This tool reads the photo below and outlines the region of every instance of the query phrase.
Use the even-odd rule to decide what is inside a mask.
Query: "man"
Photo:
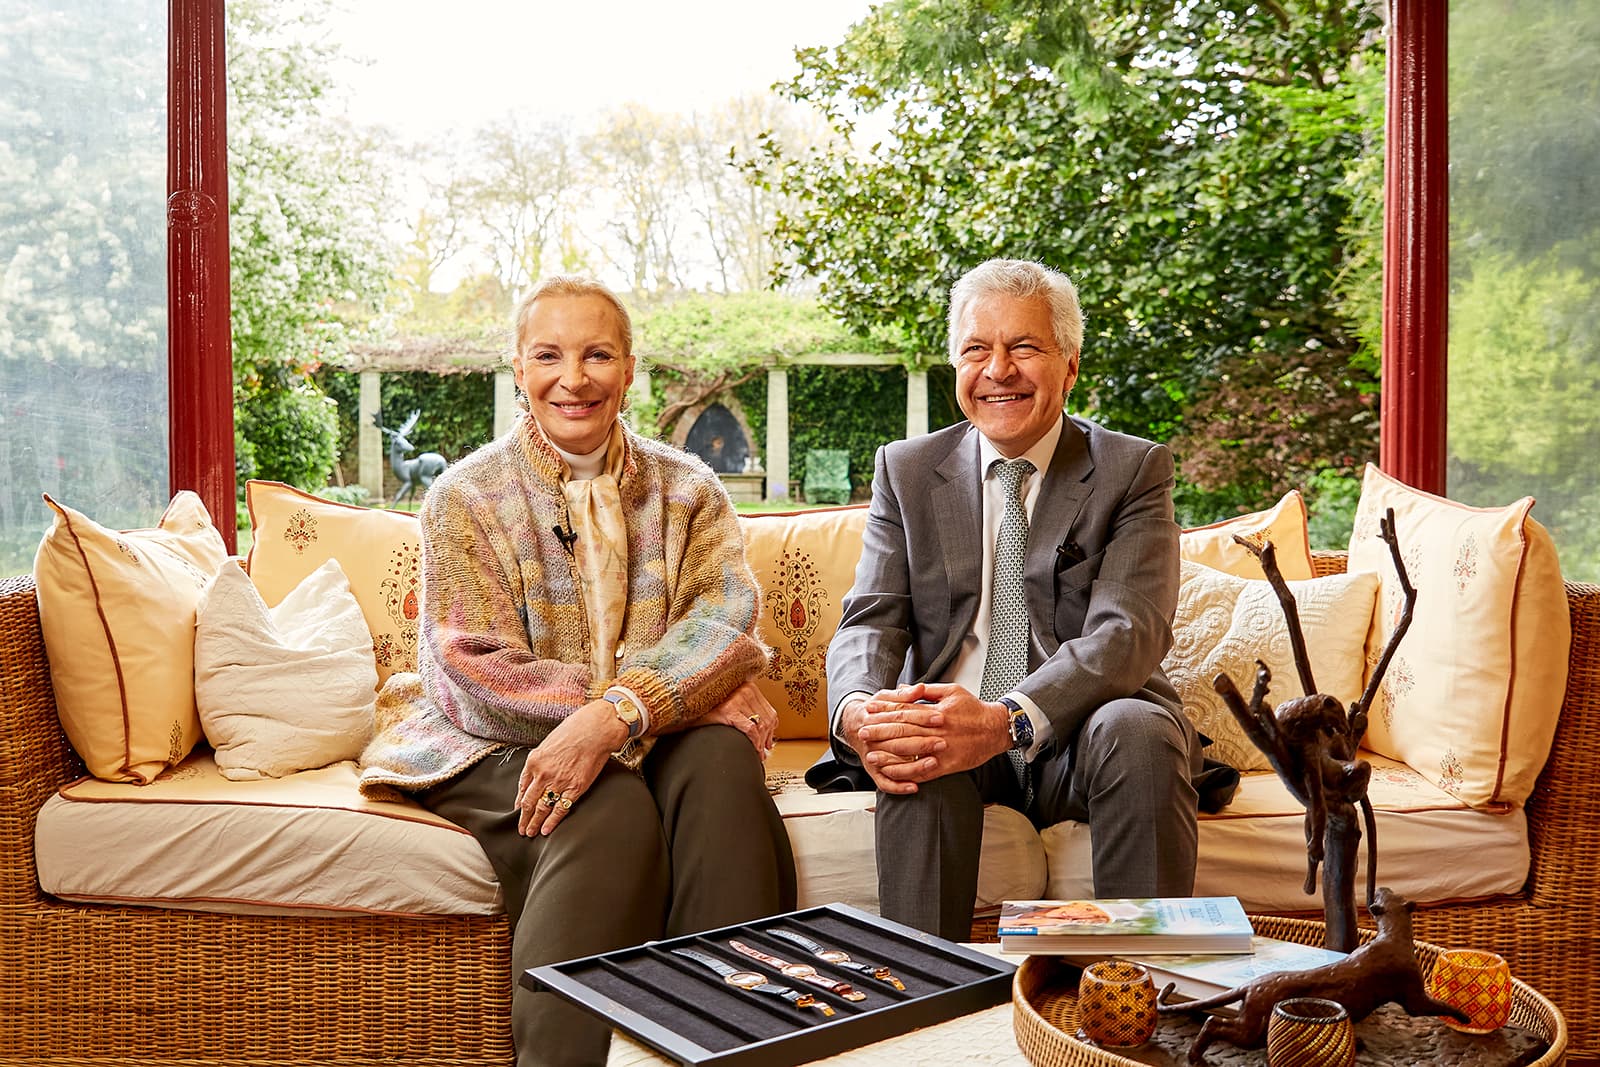
[[[1094,884],[1099,897],[1189,895],[1194,882],[1199,741],[1159,663],[1169,647],[1178,586],[1178,529],[1173,520],[1173,462],[1167,448],[1064,416],[1064,402],[1077,377],[1083,327],[1076,292],[1066,276],[1030,262],[992,259],[960,278],[951,291],[949,342],[960,405],[969,422],[879,450],[861,561],[827,657],[834,758],[877,787],[876,843],[882,915],[948,938],[966,938],[975,898],[984,803],[998,802],[1022,811],[1040,828],[1064,819],[1086,820],[1091,830]]]

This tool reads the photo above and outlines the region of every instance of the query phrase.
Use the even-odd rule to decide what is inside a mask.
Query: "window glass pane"
[[[1553,531],[1568,579],[1600,580],[1600,389],[1600,100],[1600,4],[1574,0],[1453,0],[1450,4],[1450,135],[1449,493],[1471,504],[1499,505],[1530,494],[1539,501],[1533,515]]]
[[[167,499],[166,240],[165,230],[167,0],[0,0],[0,576],[26,572],[51,515],[40,499],[43,492],[111,527],[149,526]]]

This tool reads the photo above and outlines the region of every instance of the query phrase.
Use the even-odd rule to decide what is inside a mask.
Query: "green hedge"
[[[409,438],[416,447],[411,457],[421,452],[437,452],[453,463],[490,440],[493,434],[494,406],[493,373],[447,373],[415,372],[386,372],[380,376],[383,425],[397,428],[413,410],[421,409],[421,421]],[[339,470],[344,485],[359,481],[357,433],[359,374],[326,368],[318,377],[323,389],[338,405]],[[386,498],[399,486],[388,466],[386,438],[384,463]]]

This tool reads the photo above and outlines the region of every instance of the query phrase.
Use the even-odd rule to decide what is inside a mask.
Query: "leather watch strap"
[[[831,979],[819,973],[813,965],[798,963],[793,963],[763,952],[738,940],[734,939],[727,942],[735,951],[773,967],[789,978],[805,982],[823,989],[852,1002],[865,1000],[866,994],[856,990],[849,984]]]
[[[835,949],[828,949],[812,939],[795,931],[784,929],[771,929],[764,932],[776,937],[781,938],[797,945],[823,961],[839,967],[855,971],[904,991],[905,985],[885,966],[878,966],[856,961],[843,951]]]
[[[703,952],[689,948],[677,948],[670,950],[675,954],[698,963],[721,976],[725,983],[748,992],[776,996],[790,1003],[798,1009],[817,1008],[825,1017],[835,1014],[831,1007],[816,1000],[813,995],[786,987],[767,982],[764,976],[752,971],[742,971],[722,960]]]

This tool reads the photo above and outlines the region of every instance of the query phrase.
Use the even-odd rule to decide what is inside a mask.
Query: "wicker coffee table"
[[[1075,984],[1062,979],[1063,966],[1055,957],[1029,957],[1018,970],[1013,985],[1014,1024],[1018,1046],[1035,1067],[1145,1067],[1146,1061],[1129,1058],[1075,1039],[1078,1028]],[[1549,1044],[1548,1051],[1534,1062],[1533,1067],[1552,1067],[1566,1063],[1567,1030],[1564,1018],[1552,1003],[1527,984],[1514,978],[1511,1024],[1537,1035]],[[1305,944],[1321,944],[1324,930],[1322,922],[1252,916],[1252,922],[1258,934]],[[1419,940],[1414,946],[1424,975],[1431,970],[1440,948]],[[1374,936],[1372,931],[1362,930],[1363,942]]]

